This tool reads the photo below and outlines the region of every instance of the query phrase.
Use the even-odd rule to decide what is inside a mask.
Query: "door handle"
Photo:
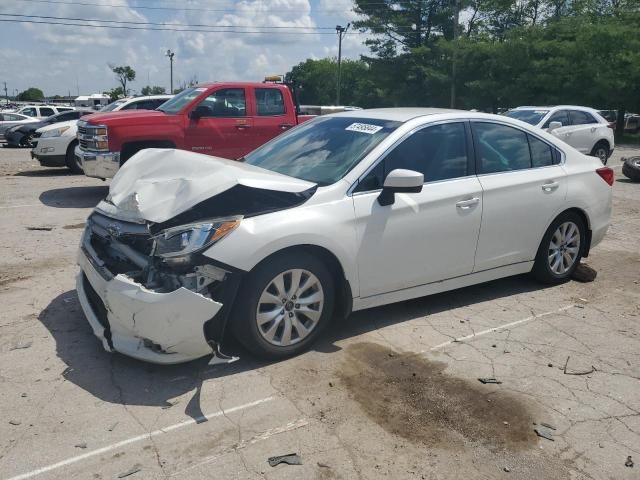
[[[456,207],[462,210],[467,210],[476,205],[481,201],[478,197],[475,197],[467,200],[463,200],[456,203]]]
[[[554,191],[559,187],[559,183],[554,181],[542,185],[542,190],[546,192],[550,192]]]
[[[239,130],[243,130],[248,128],[251,126],[249,125],[236,125],[235,128]]]
[[[293,127],[295,125],[289,124],[280,124],[279,127],[282,130],[286,130]]]

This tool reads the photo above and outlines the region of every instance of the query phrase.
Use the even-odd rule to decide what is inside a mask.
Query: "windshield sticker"
[[[383,129],[384,127],[370,124],[358,123],[353,123],[344,129],[348,131],[353,131],[357,132],[370,134],[372,135]]]

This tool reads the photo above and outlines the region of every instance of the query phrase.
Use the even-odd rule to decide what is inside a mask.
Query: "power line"
[[[38,19],[70,21],[95,22],[122,24],[144,25],[174,27],[197,27],[220,28],[257,28],[264,29],[315,30],[329,30],[333,31],[334,27],[277,26],[257,26],[247,27],[240,25],[222,25],[200,24],[187,24],[165,23],[146,22],[134,21],[106,20],[91,18],[57,17],[57,16],[30,15],[7,13],[0,13],[0,16],[5,17],[33,18]]]

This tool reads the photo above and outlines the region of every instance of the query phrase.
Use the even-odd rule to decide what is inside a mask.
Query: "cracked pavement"
[[[110,479],[138,468],[128,479],[260,478],[265,479],[366,479],[387,477],[405,479],[640,479],[640,184],[628,183],[620,173],[620,156],[640,155],[640,149],[618,148],[609,163],[615,167],[614,214],[608,236],[585,261],[599,273],[595,282],[543,287],[523,276],[359,312],[340,325],[334,325],[314,349],[302,356],[276,363],[257,362],[236,344],[227,348],[242,358],[232,365],[211,367],[203,360],[177,366],[154,366],[105,352],[84,318],[74,290],[75,254],[86,215],[107,191],[106,182],[44,168],[29,159],[28,150],[0,149],[0,217],[3,228],[0,253],[0,479]],[[295,452],[302,456],[304,465],[269,467],[266,458]],[[533,429],[544,423],[552,426],[553,442],[536,436]],[[502,384],[479,384],[481,377],[497,378]],[[51,231],[29,231],[26,227],[52,227]],[[636,466],[624,467],[628,455]]]

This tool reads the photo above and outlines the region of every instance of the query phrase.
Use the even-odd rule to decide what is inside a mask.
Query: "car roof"
[[[561,109],[580,110],[588,112],[597,112],[597,110],[590,107],[581,106],[573,105],[554,105],[550,106],[519,106],[510,110],[557,110]]]
[[[457,114],[470,113],[461,110],[434,108],[408,107],[401,107],[397,108],[383,108],[347,111],[330,115],[335,116],[356,118],[365,119],[369,118],[374,119],[406,122],[414,118],[440,114],[453,113]]]

